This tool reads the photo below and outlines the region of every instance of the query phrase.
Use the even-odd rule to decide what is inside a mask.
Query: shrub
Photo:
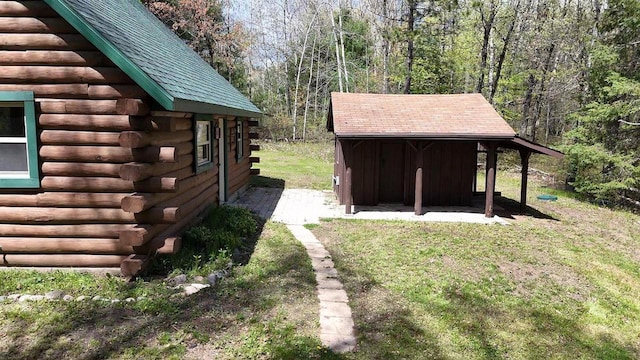
[[[254,234],[257,229],[257,222],[248,210],[229,206],[222,206],[209,210],[201,224],[189,228],[183,235],[183,246],[179,253],[168,257],[156,259],[155,270],[165,273],[188,273],[204,275],[208,272],[221,268],[227,264],[231,254],[242,245],[243,239]]]

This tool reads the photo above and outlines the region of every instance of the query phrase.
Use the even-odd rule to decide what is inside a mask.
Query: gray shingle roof
[[[260,110],[202,59],[137,0],[44,0],[144,89],[167,110],[242,116],[261,116]]]

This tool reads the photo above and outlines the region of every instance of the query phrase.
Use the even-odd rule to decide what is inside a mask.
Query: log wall
[[[192,114],[150,110],[153,102],[144,91],[42,1],[1,1],[0,6],[0,91],[34,91],[35,95],[41,171],[41,189],[18,192],[0,189],[0,252],[7,255],[3,266],[120,266],[125,273],[149,254],[175,252],[181,241],[174,236],[199,212],[218,201],[218,167],[197,175],[194,171]],[[238,189],[247,178],[242,173],[249,164],[249,156],[240,163],[230,162],[232,189]],[[248,132],[245,153],[249,155]]]
[[[239,192],[243,190],[249,181],[250,173],[252,165],[251,156],[252,148],[250,144],[250,133],[249,120],[245,118],[238,118],[227,121],[227,135],[230,149],[228,152],[228,190],[229,198],[233,198]],[[243,130],[243,156],[241,160],[237,162],[237,152],[236,129],[237,121],[244,121]]]

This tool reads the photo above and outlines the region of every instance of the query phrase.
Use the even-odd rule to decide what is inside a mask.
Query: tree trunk
[[[409,3],[407,26],[407,34],[408,38],[407,45],[407,56],[406,60],[407,72],[405,80],[404,94],[410,94],[411,92],[412,71],[414,59],[414,41],[413,41],[415,22],[415,13],[417,5],[415,0],[409,0],[408,5]]]

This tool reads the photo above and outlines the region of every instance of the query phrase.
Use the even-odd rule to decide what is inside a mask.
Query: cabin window
[[[214,166],[214,138],[213,134],[214,128],[211,121],[203,121],[197,120],[195,130],[196,131],[195,138],[196,173],[202,172],[211,168]]]
[[[244,154],[243,135],[243,122],[242,120],[238,120],[236,124],[236,161],[239,162],[243,159]]]
[[[36,130],[36,124],[33,92],[0,92],[0,188],[36,188],[40,187],[38,166]]]

